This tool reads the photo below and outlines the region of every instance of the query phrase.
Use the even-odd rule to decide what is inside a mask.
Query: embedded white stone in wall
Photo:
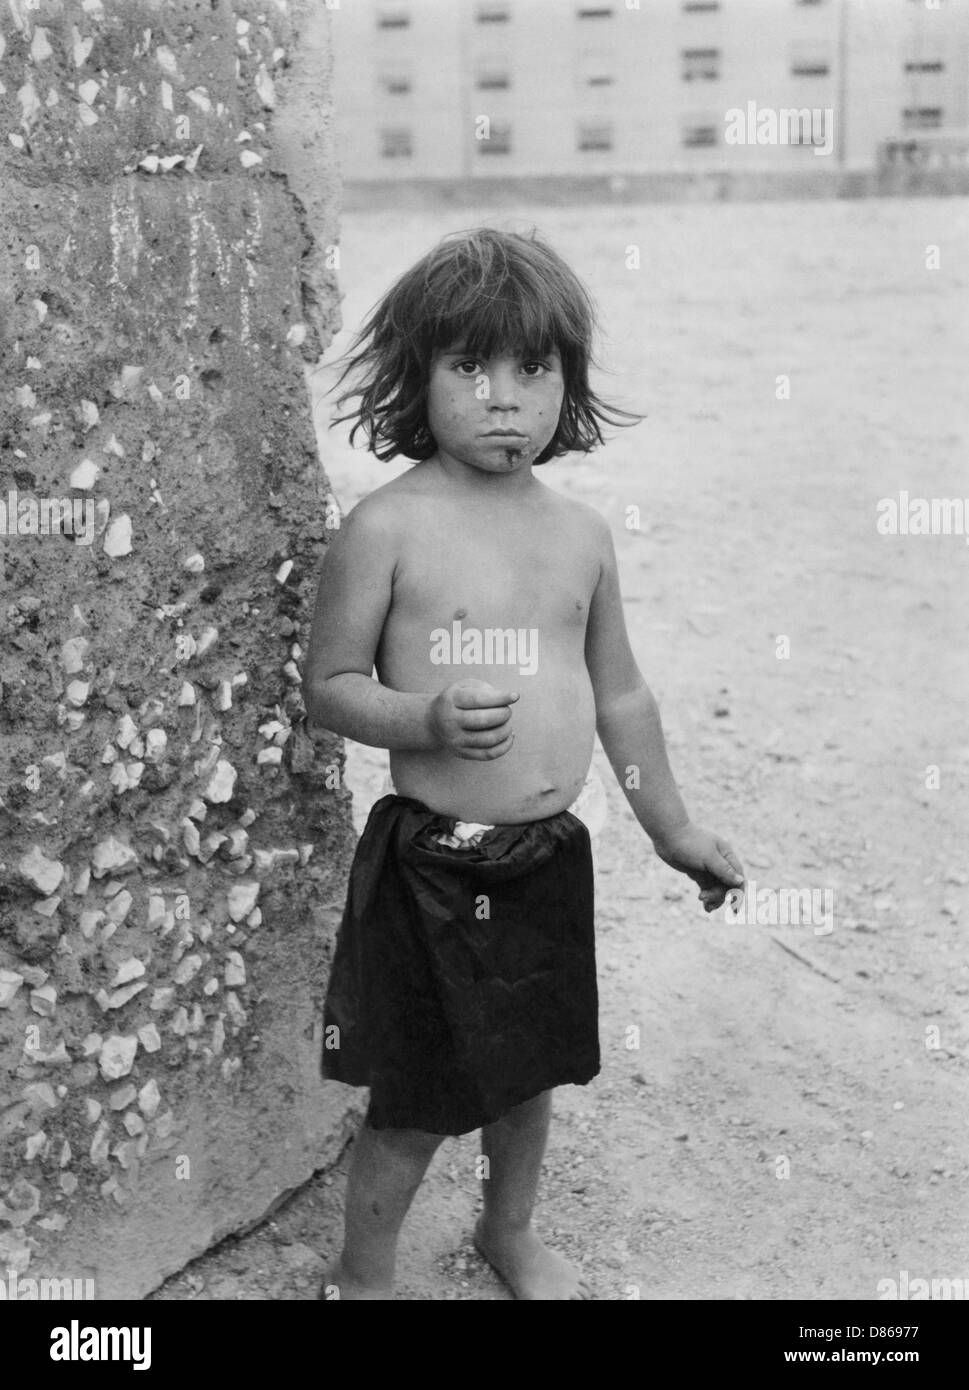
[[[138,1037],[115,1034],[105,1039],[99,1057],[99,1066],[103,1077],[107,1080],[119,1079],[131,1071],[138,1048]]]

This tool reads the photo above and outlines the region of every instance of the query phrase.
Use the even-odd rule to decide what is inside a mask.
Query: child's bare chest
[[[498,521],[490,525],[437,528],[408,540],[394,578],[392,616],[401,622],[438,625],[461,619],[467,624],[544,627],[550,637],[556,630],[584,628],[598,573],[598,564],[569,538],[517,521],[501,525]]]

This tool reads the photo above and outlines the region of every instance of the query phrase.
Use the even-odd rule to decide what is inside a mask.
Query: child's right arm
[[[395,504],[382,498],[367,498],[355,507],[330,541],[323,561],[303,678],[303,692],[308,722],[367,745],[402,751],[449,750],[457,756],[474,760],[491,760],[507,752],[515,736],[503,727],[510,718],[509,705],[519,697],[474,680],[463,681],[437,693],[397,692],[373,678],[375,656],[391,605],[397,549]]]
[[[352,510],[330,541],[323,561],[303,678],[303,691],[309,725],[316,724],[364,744],[392,749],[432,749],[437,745],[428,720],[431,696],[392,691],[372,678],[375,656],[391,602],[396,550],[393,520],[383,499],[365,499]]]

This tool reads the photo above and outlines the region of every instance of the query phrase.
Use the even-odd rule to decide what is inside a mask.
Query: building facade
[[[969,0],[326,0],[332,14],[336,61],[335,85],[341,161],[345,180],[611,175],[663,172],[788,170],[806,164],[854,170],[873,169],[888,147],[964,135],[969,121]]]

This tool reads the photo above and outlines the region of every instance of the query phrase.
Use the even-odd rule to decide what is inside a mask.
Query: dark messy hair
[[[597,312],[588,291],[559,255],[538,237],[481,228],[449,235],[397,280],[372,311],[346,354],[347,364],[333,390],[339,390],[349,375],[352,383],[337,398],[338,409],[357,396],[360,405],[332,421],[355,420],[350,441],[362,427],[370,450],[383,461],[400,455],[417,460],[431,458],[437,447],[427,422],[427,392],[433,352],[458,344],[471,355],[487,358],[503,350],[539,355],[558,350],[564,373],[564,398],[555,435],[535,461],[536,465],[571,451],[587,452],[604,442],[601,425],[634,425],[643,417],[607,404],[593,392],[588,381]]]

